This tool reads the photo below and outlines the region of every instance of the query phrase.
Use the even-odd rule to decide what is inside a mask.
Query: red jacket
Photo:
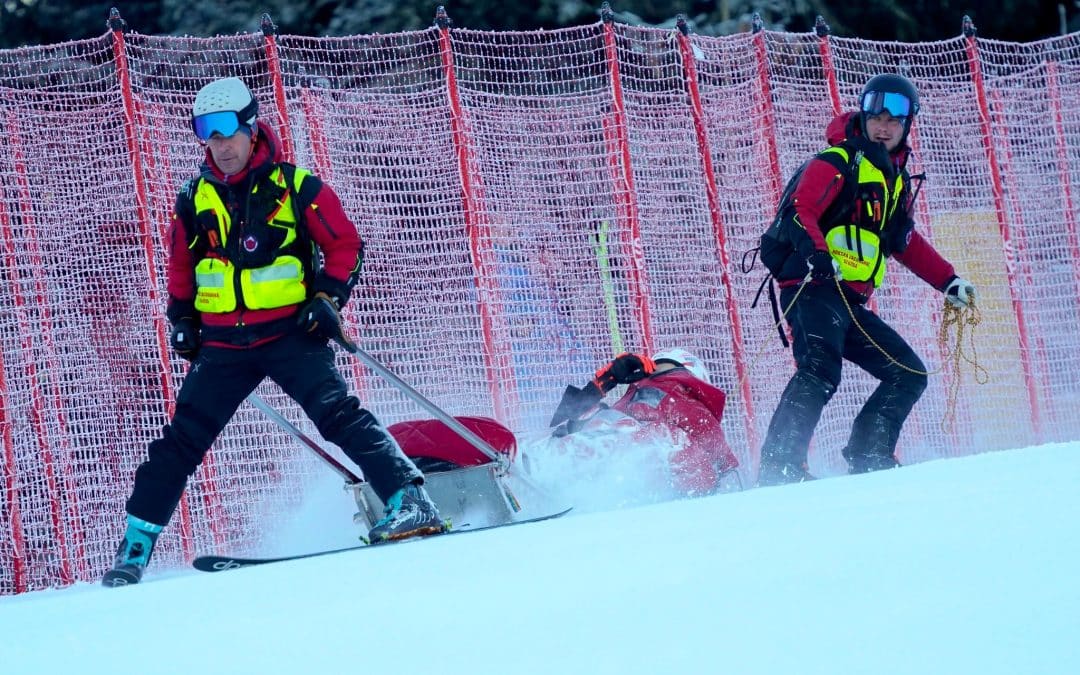
[[[842,191],[844,181],[836,181],[837,170],[825,160],[815,158],[807,165],[794,191],[795,207],[799,219],[817,250],[827,251],[821,219],[825,212]],[[953,266],[944,259],[925,238],[913,230],[907,248],[903,253],[892,256],[919,277],[934,287],[943,291],[955,273]],[[827,128],[826,137],[830,146],[843,142],[850,128],[858,135],[858,125],[848,125],[856,113],[848,112],[835,117]],[[898,171],[905,166],[911,148],[903,144],[889,155]],[[864,297],[868,299],[874,290],[872,282],[844,282],[847,286]],[[783,281],[782,286],[800,284],[802,279]]]
[[[727,444],[721,425],[726,397],[721,390],[697,378],[681,367],[662,372],[630,385],[625,395],[611,407],[646,425],[661,425],[684,432],[688,441],[670,456],[669,465],[673,483],[684,492],[702,494],[717,488],[720,474],[738,467],[738,461]]]
[[[189,210],[184,208],[186,186],[178,197],[172,216],[168,234],[167,289],[170,297],[169,318],[174,321],[187,316],[200,318],[204,336],[204,344],[240,348],[262,344],[282,335],[291,328],[292,318],[299,310],[300,303],[279,308],[254,310],[242,307],[233,312],[218,314],[195,312],[194,307],[196,288],[194,270],[201,257],[190,246],[196,235]],[[339,199],[332,189],[319,181],[319,188],[304,213],[302,223],[311,239],[323,251],[324,267],[309,283],[309,297],[319,290],[330,292],[343,302],[348,299],[362,260],[363,244],[356,227],[345,213]],[[259,130],[248,166],[240,173],[226,177],[215,164],[208,148],[200,177],[217,184],[226,204],[225,192],[239,200],[250,194],[250,181],[268,175],[283,159],[278,138],[268,124],[259,121]],[[234,214],[246,213],[245,204],[235,204]],[[239,186],[234,191],[225,188]]]

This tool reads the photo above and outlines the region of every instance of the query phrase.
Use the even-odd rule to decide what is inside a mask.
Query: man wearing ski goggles
[[[226,138],[231,137],[240,130],[249,136],[253,134],[250,126],[241,122],[238,113],[231,111],[219,111],[204,114],[192,118],[191,122],[193,130],[197,138],[203,143],[207,143],[216,135]]]
[[[784,307],[797,369],[785,388],[770,421],[760,452],[758,486],[777,485],[813,479],[807,464],[809,446],[824,409],[838,389],[845,361],[857,365],[880,382],[852,421],[848,444],[840,451],[852,474],[898,467],[896,448],[904,423],[928,385],[926,366],[905,338],[878,315],[868,301],[886,277],[887,259],[895,259],[920,279],[944,294],[946,305],[961,310],[973,308],[976,297],[974,285],[957,274],[955,268],[915,228],[914,202],[917,196],[907,165],[912,150],[906,141],[919,110],[919,94],[913,83],[899,74],[881,73],[867,80],[858,99],[859,110],[836,115],[825,131],[831,146],[806,162],[786,190],[775,220],[761,240],[763,254],[769,246],[770,268],[781,289],[778,305]],[[784,235],[787,244],[771,234]]]
[[[177,195],[167,236],[169,344],[177,355],[192,362],[178,394],[174,414],[160,436],[150,442],[146,460],[136,471],[130,497],[125,504],[128,525],[102,585],[114,587],[139,583],[151,558],[156,540],[171,520],[191,477],[245,398],[265,379],[271,379],[303,409],[325,440],[335,443],[360,470],[386,508],[367,533],[368,541],[376,543],[444,532],[447,526],[423,485],[423,475],[371,412],[361,407],[337,368],[330,340],[353,352],[357,349],[345,333],[341,311],[356,286],[363,258],[363,240],[334,190],[310,171],[285,161],[280,141],[271,127],[258,121],[258,103],[247,84],[236,76],[207,82],[196,94],[190,117],[193,131],[204,146],[204,161],[198,175],[186,181]]]

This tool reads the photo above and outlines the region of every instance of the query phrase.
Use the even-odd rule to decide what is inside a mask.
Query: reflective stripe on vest
[[[866,158],[859,160],[858,175],[858,184],[880,184],[884,198],[879,220],[875,221],[871,204],[866,204],[867,216],[865,220],[853,212],[851,218],[855,222],[843,222],[834,224],[824,233],[827,246],[830,253],[840,266],[841,275],[844,280],[861,282],[872,281],[875,288],[881,285],[886,271],[886,259],[881,250],[881,231],[895,212],[903,186],[903,177],[897,177],[891,195],[884,174]],[[849,159],[847,151],[843,147],[835,146],[825,151],[838,153],[846,163]],[[868,220],[876,222],[877,231],[855,225]]]
[[[304,265],[295,255],[279,254],[267,265],[257,268],[238,270],[232,262],[219,257],[207,257],[198,262],[195,269],[196,294],[195,303],[197,311],[211,313],[227,313],[237,310],[242,305],[250,309],[272,309],[300,303],[306,299]],[[293,189],[287,191],[274,210],[267,216],[268,226],[287,230],[279,251],[297,240],[297,225],[292,200],[309,171],[297,168],[294,174]],[[223,249],[231,231],[231,221],[228,211],[216,189],[208,182],[200,179],[194,198],[196,215],[206,212],[212,212],[216,219],[221,240],[220,244]],[[270,179],[280,187],[287,188],[283,170],[278,166],[270,175]]]
[[[306,298],[306,288],[303,283],[304,275],[303,263],[294,256],[284,255],[276,258],[274,262],[265,267],[241,271],[241,287],[246,306],[252,309],[270,309],[303,302]]]

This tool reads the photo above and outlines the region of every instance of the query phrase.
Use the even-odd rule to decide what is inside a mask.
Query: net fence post
[[[496,337],[497,330],[499,290],[494,271],[492,241],[488,219],[483,203],[482,188],[475,170],[471,147],[473,140],[464,112],[458,87],[451,33],[452,23],[444,7],[439,5],[436,15],[439,49],[447,90],[452,139],[462,191],[461,195],[466,228],[468,233],[475,285],[478,293],[479,316],[484,343],[483,359],[496,418],[507,421],[516,412],[511,402],[516,399],[512,365],[507,351]]]
[[[1010,295],[1017,322],[1021,362],[1027,391],[1036,443],[1042,443],[1043,433],[1037,383],[1034,374],[1026,319],[1018,287],[1019,281],[1016,269],[1016,254],[1005,201],[1002,175],[994,143],[994,129],[991,121],[992,117],[987,95],[975,27],[970,17],[965,16],[962,25],[968,66],[980,114],[981,134],[991,179],[991,187],[1000,234],[1005,248]]]
[[[820,14],[816,19],[814,29],[818,39],[818,47],[822,62],[822,67],[834,115],[839,115],[842,111],[842,101],[839,91],[838,80],[834,63],[830,41],[831,28]]]
[[[160,287],[155,260],[153,240],[150,230],[150,211],[144,164],[143,149],[140,145],[138,123],[138,106],[133,90],[125,33],[128,24],[122,18],[118,9],[112,7],[107,24],[112,32],[112,43],[124,113],[124,128],[129,160],[131,164],[135,188],[136,218],[147,258],[148,289],[151,305],[161,307]],[[178,507],[179,525],[182,550],[186,559],[193,559],[195,554],[191,507],[187,494],[183,494]],[[171,372],[165,316],[159,313],[154,320],[162,373]],[[162,395],[166,402],[167,412],[171,414],[173,395],[172,387],[167,377],[162,377]]]
[[[263,34],[269,72],[275,99],[275,104],[278,114],[278,133],[282,143],[282,152],[287,162],[295,162],[295,145],[293,141],[289,120],[287,100],[285,95],[278,44],[276,40],[278,28],[268,13],[264,13],[261,18],[260,27]]]
[[[3,353],[0,349],[0,426],[3,457],[3,476],[7,517],[7,536],[2,538],[11,542],[12,550],[11,562],[12,586],[16,594],[28,591],[27,556],[27,545],[20,510],[20,483],[16,462],[15,445],[10,418],[8,391]],[[2,254],[4,261],[4,269],[9,271],[7,281],[12,289],[17,288],[13,262],[16,254],[11,241],[12,231],[12,221],[7,209],[7,198],[0,193],[0,242],[3,246]]]
[[[637,193],[634,181],[632,155],[629,139],[629,129],[621,78],[614,14],[608,3],[604,1],[601,12],[604,46],[611,90],[612,109],[609,124],[614,143],[613,155],[610,161],[613,168],[616,188],[616,202],[620,205],[626,229],[616,228],[616,234],[625,230],[626,234],[631,286],[631,295],[634,299],[635,317],[639,320],[643,351],[650,354],[654,352],[649,290],[644,258]]]
[[[746,413],[743,419],[749,443],[754,447],[758,446],[758,438],[754,423],[755,417],[752,393],[747,369],[743,331],[730,271],[730,256],[728,250],[728,240],[722,216],[718,189],[704,110],[701,100],[695,54],[689,36],[689,27],[684,16],[680,15],[677,20],[677,39],[696,137],[698,150],[702,165],[706,196],[720,272],[721,282],[725,290],[725,299],[732,335],[732,350],[736,374],[740,383],[740,393]]]

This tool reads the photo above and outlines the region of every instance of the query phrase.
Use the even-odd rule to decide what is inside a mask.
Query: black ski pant
[[[261,346],[245,349],[203,347],[188,371],[178,395],[173,418],[160,437],[149,444],[147,460],[136,469],[133,491],[126,505],[127,513],[155,524],[166,525],[175,511],[187,482],[219,434],[248,395],[268,376],[299,404],[326,440],[339,446],[360,469],[384,503],[400,487],[423,477],[378,420],[347,392],[347,385],[335,365],[333,352],[326,340],[298,333],[288,335]]]
[[[859,366],[881,382],[855,417],[849,441],[842,453],[855,473],[896,465],[893,456],[901,427],[928,384],[924,364],[902,337],[879,317],[863,305],[849,299],[847,305],[833,281],[822,284],[806,283],[787,316],[793,339],[791,346],[798,370],[789,382],[773,415],[762,451],[762,461],[783,464],[805,464],[810,441],[823,409],[840,384],[843,359]],[[800,286],[784,288],[780,293],[781,307],[789,307]]]

